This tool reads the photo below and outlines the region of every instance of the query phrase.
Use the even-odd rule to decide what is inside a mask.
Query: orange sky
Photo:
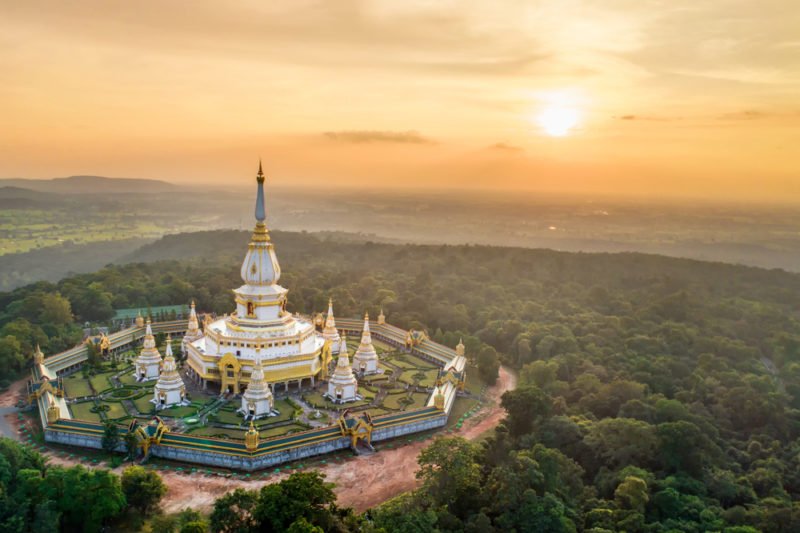
[[[177,182],[248,182],[260,154],[271,178],[282,184],[488,188],[800,202],[800,8],[795,0],[705,0],[654,2],[637,0],[553,1],[290,1],[35,1],[0,0],[0,177],[47,177],[80,174],[157,178]],[[564,137],[550,137],[536,119],[553,107],[577,112],[578,122]]]

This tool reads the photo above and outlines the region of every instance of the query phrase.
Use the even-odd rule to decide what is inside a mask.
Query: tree
[[[422,489],[428,499],[435,505],[448,506],[456,515],[479,491],[479,486],[481,477],[480,466],[477,461],[478,455],[478,449],[476,445],[460,437],[439,437],[418,455],[419,469],[415,476],[423,482]]]
[[[210,518],[211,531],[225,533],[248,533],[257,531],[257,522],[253,514],[258,502],[258,496],[255,492],[238,488],[216,500]]]
[[[529,385],[504,393],[501,399],[501,405],[507,412],[506,424],[512,437],[518,437],[531,432],[536,424],[549,417],[552,407],[552,399],[538,387]]]
[[[643,513],[646,505],[649,500],[648,488],[646,483],[643,479],[633,476],[627,476],[615,491],[614,496],[615,500],[620,507]]]
[[[140,510],[145,514],[148,514],[158,507],[160,500],[166,494],[167,489],[159,475],[155,472],[147,470],[140,466],[130,466],[125,469],[122,474],[122,488],[129,505]]]
[[[657,446],[657,440],[653,426],[637,420],[620,418],[616,419],[609,418],[598,421],[590,426],[584,441],[594,453],[596,458],[592,471],[602,464],[614,469],[630,465],[645,467],[654,462],[655,451]]]
[[[324,482],[324,476],[318,472],[302,472],[293,474],[288,478],[279,483],[267,485],[261,489],[258,502],[254,512],[255,517],[260,526],[260,531],[272,531],[277,532],[284,531],[299,518],[305,518],[308,524],[315,526],[320,526],[327,530],[332,520],[329,506],[337,500],[332,490],[333,484]]]
[[[116,423],[110,420],[106,420],[104,423],[104,430],[101,442],[102,449],[108,453],[114,453],[120,441],[119,429]]]
[[[477,363],[478,372],[482,380],[489,384],[494,384],[498,377],[500,364],[497,352],[492,346],[486,345],[478,352]]]

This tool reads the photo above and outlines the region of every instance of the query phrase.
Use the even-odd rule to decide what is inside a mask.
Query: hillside
[[[595,254],[478,246],[401,245],[328,241],[311,234],[274,232],[274,240],[283,272],[280,283],[289,289],[289,310],[306,313],[324,310],[332,296],[338,317],[383,311],[393,325],[426,330],[437,341],[453,347],[461,337],[479,376],[491,384],[501,363],[519,371],[519,388],[502,396],[507,418],[482,447],[458,438],[440,438],[420,455],[422,487],[370,512],[370,521],[387,531],[722,531],[742,533],[797,531],[800,516],[800,274],[640,254]],[[76,343],[82,322],[105,323],[117,308],[157,306],[196,300],[199,310],[226,313],[233,308],[232,288],[241,284],[239,268],[247,232],[209,232],[169,237],[142,249],[140,258],[209,253],[205,260],[130,263],[67,278],[55,284],[39,283],[0,295],[0,368],[6,381],[24,370],[35,340],[49,354]],[[235,503],[224,497],[217,502],[211,521]]]
[[[173,191],[177,188],[171,183],[158,180],[131,178],[113,178],[98,176],[90,176],[82,175],[48,179],[34,179],[16,178],[0,179],[0,187],[16,187],[35,191],[62,194],[107,194],[130,193],[136,192],[141,193],[152,193]]]

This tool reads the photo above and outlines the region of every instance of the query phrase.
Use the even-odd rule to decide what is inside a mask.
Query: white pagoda
[[[146,381],[158,378],[162,361],[161,355],[156,346],[156,342],[152,332],[151,323],[150,319],[148,318],[146,325],[143,347],[139,355],[135,360],[135,367],[137,381]]]
[[[364,325],[360,344],[354,356],[353,364],[357,372],[359,372],[365,375],[374,374],[378,372],[378,355],[372,343],[371,335],[369,325],[369,316],[367,312],[364,318]]]
[[[324,339],[310,320],[294,316],[286,310],[288,290],[278,284],[281,273],[275,250],[265,222],[264,174],[259,163],[255,214],[256,224],[240,272],[244,284],[234,290],[236,309],[232,314],[204,323],[202,337],[186,343],[187,366],[191,375],[205,388],[210,383],[218,384],[221,393],[239,394],[247,387],[256,366],[256,361],[260,361],[265,381],[272,386],[281,385],[286,391],[291,386],[314,385],[326,362],[327,354],[323,354]]]
[[[334,316],[332,299],[329,299],[329,306],[322,334],[324,341],[330,341],[332,353],[340,353],[341,347],[341,338],[337,329]]]
[[[188,324],[187,330],[182,340],[182,348],[184,353],[186,353],[186,345],[199,339],[202,337],[202,332],[200,329],[195,307],[195,303],[193,300],[191,303]]]
[[[154,397],[153,401],[156,405],[157,409],[165,408],[180,404],[185,400],[186,393],[184,384],[177,369],[177,365],[173,355],[170,336],[168,337],[165,352],[165,356],[159,377],[154,389]]]
[[[357,381],[349,361],[346,338],[344,334],[341,335],[341,349],[333,375],[329,378],[328,385],[327,395],[334,403],[343,403],[353,401],[359,399],[357,395]]]
[[[246,418],[257,419],[271,415],[274,407],[274,399],[270,387],[265,379],[262,365],[260,359],[257,359],[256,364],[250,378],[249,383],[242,397],[242,401],[240,411],[244,414]]]

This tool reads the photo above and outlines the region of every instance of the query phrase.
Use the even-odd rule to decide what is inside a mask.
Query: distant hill
[[[0,209],[25,209],[46,207],[60,203],[61,197],[55,194],[14,186],[0,186]]]
[[[102,194],[125,193],[153,193],[174,191],[177,187],[173,184],[159,180],[132,178],[113,178],[98,176],[70,176],[70,177],[46,179],[45,180],[18,178],[0,179],[0,188],[14,188],[40,192],[59,194]]]

